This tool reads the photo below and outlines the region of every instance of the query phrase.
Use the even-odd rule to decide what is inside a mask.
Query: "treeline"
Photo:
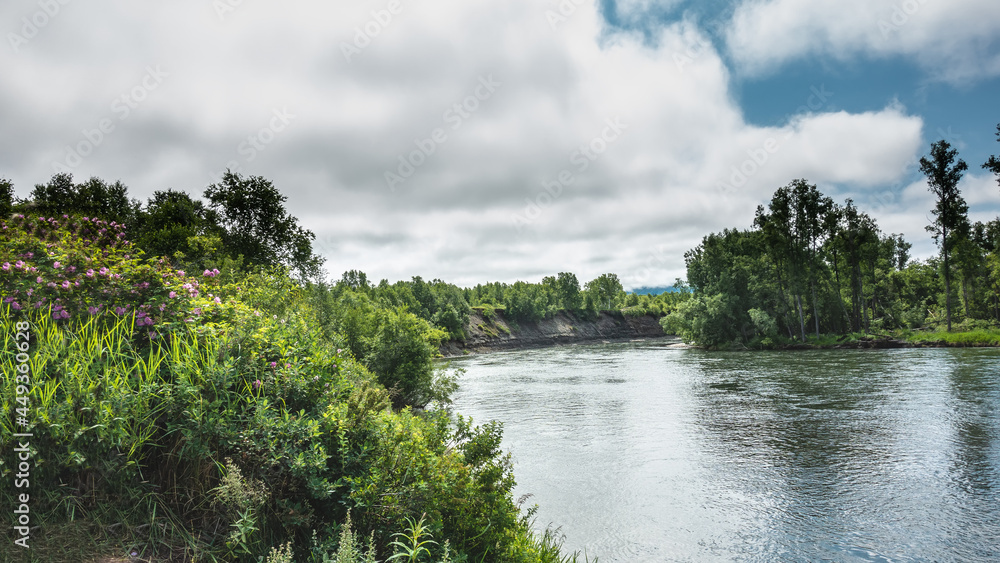
[[[483,284],[464,290],[464,294],[470,305],[487,310],[503,310],[506,318],[515,322],[532,322],[551,317],[563,311],[575,314],[585,319],[595,319],[600,311],[619,311],[630,316],[652,315],[661,316],[674,310],[687,296],[685,291],[667,292],[657,295],[640,295],[625,292],[616,273],[603,274],[581,286],[574,273],[561,272],[556,276],[545,276],[539,284],[520,281],[510,284],[495,282]]]
[[[698,247],[684,254],[693,297],[661,321],[665,330],[708,347],[771,347],[828,334],[877,333],[901,329],[942,328],[951,331],[954,323],[965,330],[1000,324],[1000,218],[985,223],[972,221],[957,185],[968,167],[946,141],[933,143],[930,154],[919,163],[937,200],[928,229],[940,248],[940,256],[923,261],[910,260],[911,245],[898,234],[884,234],[874,218],[858,209],[850,199],[840,206],[803,178],[776,190],[767,206],[759,206],[751,230],[727,230],[706,236]],[[1000,162],[993,156],[982,166],[1000,175]]]
[[[600,311],[620,311],[629,316],[653,315],[660,317],[673,311],[688,295],[679,279],[675,291],[654,295],[627,294],[616,274],[608,272],[582,285],[575,274],[565,272],[543,278],[539,284],[521,281],[510,284],[496,281],[465,289],[438,279],[427,281],[418,276],[391,284],[385,279],[376,284],[363,272],[351,269],[335,282],[323,279],[323,259],[311,251],[315,234],[304,228],[283,207],[287,199],[269,180],[227,172],[219,183],[208,186],[201,200],[184,191],[157,191],[144,203],[129,196],[127,187],[120,182],[109,183],[96,177],[76,184],[70,174],[56,174],[45,184],[37,184],[26,199],[15,198],[11,182],[0,179],[0,218],[13,212],[47,216],[70,214],[97,217],[124,226],[127,238],[148,256],[166,256],[176,267],[189,269],[220,268],[226,271],[258,270],[270,267],[287,268],[300,282],[313,288],[341,310],[356,309],[370,311],[381,309],[409,312],[444,332],[440,334],[421,327],[421,334],[432,342],[440,339],[465,340],[464,328],[473,307],[492,313],[499,310],[513,323],[539,321],[563,311],[594,320]],[[360,359],[371,354],[360,342],[371,339],[380,324],[373,319],[363,322],[356,318],[350,323],[343,318],[336,321],[342,330],[358,329],[352,349]]]
[[[227,171],[219,183],[208,185],[203,194],[204,202],[183,191],[159,190],[144,203],[129,197],[128,188],[120,182],[109,183],[98,178],[75,184],[71,174],[55,174],[47,184],[36,184],[26,199],[16,198],[11,181],[0,179],[0,217],[8,217],[14,212],[35,216],[58,217],[69,214],[96,217],[125,227],[126,235],[133,244],[150,256],[166,256],[176,263],[199,269],[230,263],[239,268],[286,266],[298,279],[305,280],[320,276],[323,260],[312,252],[313,233],[301,227],[283,206],[287,198],[269,181],[262,177],[246,177]]]

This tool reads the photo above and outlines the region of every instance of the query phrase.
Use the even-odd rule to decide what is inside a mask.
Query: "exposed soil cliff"
[[[492,319],[485,319],[479,312],[474,310],[465,329],[467,341],[449,341],[441,346],[441,353],[446,356],[457,356],[469,352],[484,352],[509,349],[532,348],[580,342],[641,339],[661,337],[665,336],[657,318],[646,316],[631,318],[616,312],[603,312],[594,320],[584,320],[570,313],[560,312],[552,318],[530,323],[509,323],[498,310]]]

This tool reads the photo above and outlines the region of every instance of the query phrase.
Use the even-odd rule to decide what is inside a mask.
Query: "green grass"
[[[954,332],[941,331],[905,333],[901,335],[906,341],[916,343],[941,343],[956,346],[1000,346],[1000,329],[976,329],[968,331]]]

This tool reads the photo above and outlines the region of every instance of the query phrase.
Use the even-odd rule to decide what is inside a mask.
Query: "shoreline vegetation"
[[[593,321],[584,320],[567,313],[561,313],[547,322],[530,325],[527,329],[510,329],[499,312],[492,325],[474,312],[465,328],[469,336],[466,341],[449,341],[442,343],[439,349],[439,357],[445,360],[477,354],[516,350],[527,350],[579,344],[634,342],[651,342],[681,340],[679,336],[663,332],[657,318],[649,315],[630,320],[616,311],[601,311],[599,320]],[[779,338],[766,345],[755,348],[744,346],[716,347],[712,349],[733,351],[774,350],[858,349],[921,348],[930,347],[1000,347],[1000,329],[979,329],[966,331],[901,331],[888,334],[872,334],[822,335],[818,338],[808,334],[805,342]],[[706,348],[696,344],[686,344],[692,348]],[[507,327],[508,333],[500,325]]]
[[[777,189],[767,204],[758,206],[751,229],[728,229],[705,236],[700,245],[684,254],[691,295],[662,319],[665,332],[676,334],[688,342],[712,349],[765,349],[819,345],[893,346],[905,341],[914,345],[995,345],[1000,324],[1000,218],[973,222],[958,186],[968,166],[944,140],[933,143],[929,155],[920,159],[920,169],[935,200],[926,229],[937,244],[941,255],[924,260],[911,260],[911,245],[899,234],[884,234],[873,217],[858,208],[850,198],[840,206],[803,178]],[[982,165],[1000,178],[1000,167],[995,156]]]

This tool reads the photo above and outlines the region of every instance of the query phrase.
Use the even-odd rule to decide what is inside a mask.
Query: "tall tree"
[[[985,169],[990,169],[997,177],[998,184],[1000,184],[1000,159],[996,156],[992,156],[981,166]],[[999,143],[1000,141],[1000,123],[997,126],[997,137]]]
[[[835,208],[832,200],[819,192],[816,186],[803,179],[798,179],[776,191],[769,204],[769,212],[765,212],[762,206],[758,208],[755,224],[763,233],[775,261],[786,265],[789,285],[798,314],[800,338],[805,340],[805,318],[803,310],[803,294],[808,291],[811,296],[815,334],[819,336],[819,309],[817,293],[817,280],[823,269],[819,254],[819,249],[828,233],[828,218]]]
[[[871,261],[871,257],[879,251],[879,228],[873,219],[855,206],[852,200],[848,199],[845,206],[836,211],[838,222],[833,227],[829,248],[833,255],[837,280],[838,294],[841,287],[840,280],[839,258],[843,259],[850,284],[852,308],[851,323],[853,331],[869,330],[869,318],[867,313],[868,301],[865,290],[863,264]]]
[[[935,240],[941,247],[945,282],[945,301],[948,332],[952,329],[951,314],[951,275],[949,259],[953,243],[953,232],[967,221],[968,206],[961,195],[958,186],[963,174],[969,168],[961,158],[956,163],[957,150],[953,149],[947,141],[942,140],[932,144],[930,159],[923,156],[920,160],[920,168],[927,178],[930,191],[936,196],[937,200],[932,213],[935,217],[934,222],[926,227],[927,231],[932,233]]]
[[[834,206],[832,199],[821,194],[815,184],[809,184],[804,178],[792,182],[791,186],[795,210],[795,233],[800,245],[805,248],[804,273],[807,278],[812,300],[815,334],[818,339],[820,332],[820,314],[817,296],[817,279],[823,270],[823,266],[819,258],[819,250],[826,236],[827,217],[832,213]]]
[[[580,309],[583,305],[583,298],[580,291],[580,284],[575,274],[567,272],[562,272],[557,275],[556,284],[561,304],[563,308],[569,311],[574,311]]]
[[[219,214],[219,223],[223,230],[222,239],[226,251],[234,255],[242,255],[248,265],[285,265],[303,279],[319,276],[323,259],[312,254],[312,241],[316,238],[312,232],[299,226],[296,218],[288,214],[284,206],[287,197],[281,194],[270,181],[258,176],[244,177],[227,170],[220,183],[210,185],[203,195],[210,203],[210,208]]]

